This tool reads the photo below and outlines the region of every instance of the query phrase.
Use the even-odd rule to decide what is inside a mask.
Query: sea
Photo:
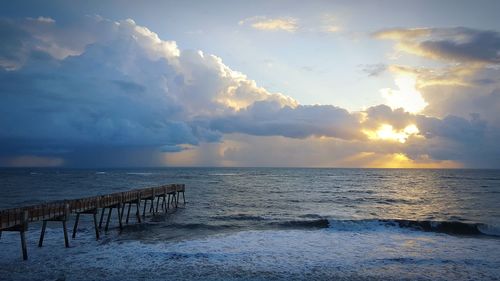
[[[49,222],[43,247],[37,247],[41,223],[31,223],[27,234],[29,260],[22,261],[19,234],[15,232],[3,232],[0,241],[0,280],[307,280],[500,280],[500,170],[438,169],[336,169],[302,168],[145,168],[135,169],[0,169],[0,209],[29,205],[48,201],[83,197],[172,183],[186,184],[186,203],[165,213],[149,214],[141,225],[133,219],[120,232],[115,214],[110,222],[111,228],[96,242],[91,216],[82,216],[76,238],[70,238],[70,248],[65,248],[61,222]],[[72,216],[68,227],[71,232],[74,220]]]

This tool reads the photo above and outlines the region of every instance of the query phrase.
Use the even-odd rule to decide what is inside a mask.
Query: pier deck
[[[142,213],[142,217],[145,217],[147,204],[150,203],[149,212],[158,212],[161,200],[161,209],[166,212],[171,207],[177,208],[181,194],[185,205],[185,184],[171,184],[155,187],[138,189],[90,197],[68,200],[63,200],[22,207],[0,210],[0,239],[2,231],[16,231],[20,233],[22,251],[24,260],[28,259],[25,233],[28,228],[29,223],[40,221],[43,222],[38,246],[42,246],[46,225],[48,221],[62,221],[66,248],[69,246],[66,223],[71,214],[76,214],[75,224],[73,230],[73,238],[75,237],[80,215],[85,214],[92,214],[94,218],[94,225],[96,233],[96,239],[99,239],[99,229],[102,225],[103,220],[106,208],[109,210],[105,228],[107,231],[113,209],[117,209],[119,225],[121,229],[126,204],[128,204],[126,223],[128,223],[132,205],[134,204],[136,208],[136,216],[137,222],[141,223],[141,205],[142,203],[144,208]],[[101,209],[101,218],[98,227],[97,220],[97,214]]]

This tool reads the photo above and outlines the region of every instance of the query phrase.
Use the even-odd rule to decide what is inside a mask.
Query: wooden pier
[[[28,259],[27,250],[26,237],[25,233],[28,229],[29,223],[40,221],[43,223],[38,246],[42,248],[47,222],[53,221],[62,223],[65,245],[69,248],[69,242],[67,230],[67,222],[71,214],[76,214],[72,237],[75,238],[78,227],[79,220],[81,215],[92,215],[95,231],[96,239],[100,238],[100,229],[102,225],[106,209],[108,212],[104,231],[108,230],[112,212],[116,209],[120,230],[123,226],[123,221],[126,207],[128,207],[125,222],[128,224],[132,207],[135,207],[135,219],[139,224],[145,218],[148,202],[149,204],[149,213],[155,213],[159,211],[160,203],[162,212],[166,212],[171,208],[177,208],[182,194],[183,205],[185,202],[185,184],[170,184],[157,187],[146,188],[78,199],[49,202],[41,204],[4,210],[0,210],[0,238],[3,231],[16,231],[20,233],[22,253],[24,261]],[[98,223],[97,216],[100,210],[101,216]],[[144,208],[141,215],[141,207]]]

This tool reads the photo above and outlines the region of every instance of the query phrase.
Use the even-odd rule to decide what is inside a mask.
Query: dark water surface
[[[63,249],[60,225],[52,224],[44,248],[35,248],[40,227],[34,223],[29,233],[29,262],[21,262],[18,237],[13,233],[5,233],[0,241],[0,279],[79,280],[193,280],[331,279],[364,280],[396,279],[419,280],[497,280],[500,275],[500,170],[417,170],[395,169],[308,169],[266,168],[169,168],[164,169],[92,170],[20,169],[0,170],[0,209],[54,200],[76,198],[168,183],[186,183],[187,206],[171,214],[147,217],[147,224],[130,224],[119,234],[117,229],[112,230],[100,242],[93,241],[91,223],[84,218],[78,237],[71,241],[72,249]]]

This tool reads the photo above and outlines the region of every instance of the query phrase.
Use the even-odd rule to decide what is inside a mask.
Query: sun
[[[412,75],[404,74],[405,75],[400,75],[395,78],[395,83],[399,90],[390,89],[390,88],[381,89],[380,91],[382,95],[386,100],[386,104],[393,108],[393,109],[402,108],[407,112],[413,113],[413,114],[421,112],[428,104],[423,98],[421,93],[417,90],[416,85],[416,77]]]
[[[363,132],[367,135],[369,139],[376,140],[383,140],[396,141],[400,143],[405,143],[410,136],[418,135],[419,131],[416,125],[412,124],[408,125],[404,129],[400,130],[395,130],[392,125],[386,124],[382,124],[376,131],[364,130]]]

